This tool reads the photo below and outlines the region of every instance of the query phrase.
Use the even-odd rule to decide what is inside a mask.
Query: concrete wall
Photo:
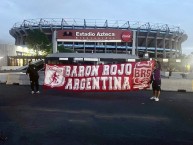
[[[183,79],[184,78],[189,79],[193,79],[193,72],[172,72],[172,76],[171,74],[170,79]],[[165,78],[168,78],[169,76],[169,72],[165,72],[161,71],[161,76]]]
[[[161,89],[167,91],[180,91],[193,92],[193,80],[189,79],[162,79],[162,82]]]
[[[0,70],[4,71],[7,70],[16,70],[22,67],[20,66],[2,66],[1,65]]]
[[[166,78],[162,78],[161,81],[161,90],[164,91],[180,91],[189,92],[193,92],[193,79],[182,79],[168,78],[170,79]],[[152,88],[152,86],[150,86],[149,90],[153,89]]]
[[[19,85],[30,85],[30,81],[28,75],[24,74],[26,73],[18,72],[13,72],[11,73],[0,73],[0,83],[4,83],[8,85],[18,84]],[[44,73],[45,72],[41,71],[39,73],[40,78],[39,79],[39,84],[42,85],[43,85],[44,81]]]
[[[193,79],[184,79],[162,78],[162,82],[161,89],[164,91],[180,91],[193,92]],[[28,85],[30,84],[28,76],[24,73],[16,72],[14,73],[0,73],[0,83],[6,83],[8,85],[16,84],[23,85]],[[44,81],[44,73],[45,72],[41,71],[39,73],[40,76],[39,81],[40,85],[43,85]],[[153,89],[150,86],[149,90]]]

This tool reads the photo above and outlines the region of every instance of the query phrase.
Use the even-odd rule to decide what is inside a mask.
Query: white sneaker
[[[38,94],[41,92],[37,91],[35,92]]]
[[[159,102],[159,98],[155,98],[156,103],[158,100]]]
[[[32,91],[31,90],[31,94],[34,94],[36,92]]]
[[[153,96],[150,98],[151,100],[156,99],[156,98],[157,97]]]

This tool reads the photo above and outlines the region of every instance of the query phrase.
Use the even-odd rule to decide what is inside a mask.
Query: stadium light
[[[59,60],[68,60],[68,58],[59,58]]]
[[[181,59],[176,59],[176,62],[181,62]]]
[[[84,61],[99,61],[99,59],[97,58],[84,58]]]
[[[168,59],[163,59],[163,62],[168,62]]]
[[[83,58],[74,58],[75,61],[83,61]]]
[[[135,62],[137,60],[133,59],[127,59],[127,62]]]

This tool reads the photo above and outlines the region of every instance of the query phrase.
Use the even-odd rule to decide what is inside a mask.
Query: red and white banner
[[[142,89],[147,88],[149,87],[149,83],[154,65],[154,61],[144,61],[142,62],[137,62],[117,64],[99,65],[46,65],[44,85],[47,88],[56,88],[61,90],[72,91],[125,91]]]

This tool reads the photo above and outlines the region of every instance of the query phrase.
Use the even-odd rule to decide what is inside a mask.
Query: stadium
[[[182,49],[181,44],[187,39],[187,35],[180,27],[176,26],[170,26],[166,24],[155,24],[140,22],[129,21],[115,20],[106,20],[84,19],[56,18],[52,19],[43,18],[39,19],[33,19],[25,20],[20,23],[15,23],[13,27],[10,29],[10,33],[15,39],[15,45],[26,45],[26,39],[29,31],[37,29],[41,31],[48,36],[49,40],[53,45],[53,53],[57,52],[57,46],[62,45],[66,48],[70,49],[74,52],[74,56],[70,56],[75,58],[77,54],[80,58],[80,54],[88,55],[90,53],[97,56],[99,53],[101,57],[108,57],[115,58],[113,57],[128,58],[134,56],[141,58],[148,54],[148,57],[155,58],[178,58],[182,53]]]

